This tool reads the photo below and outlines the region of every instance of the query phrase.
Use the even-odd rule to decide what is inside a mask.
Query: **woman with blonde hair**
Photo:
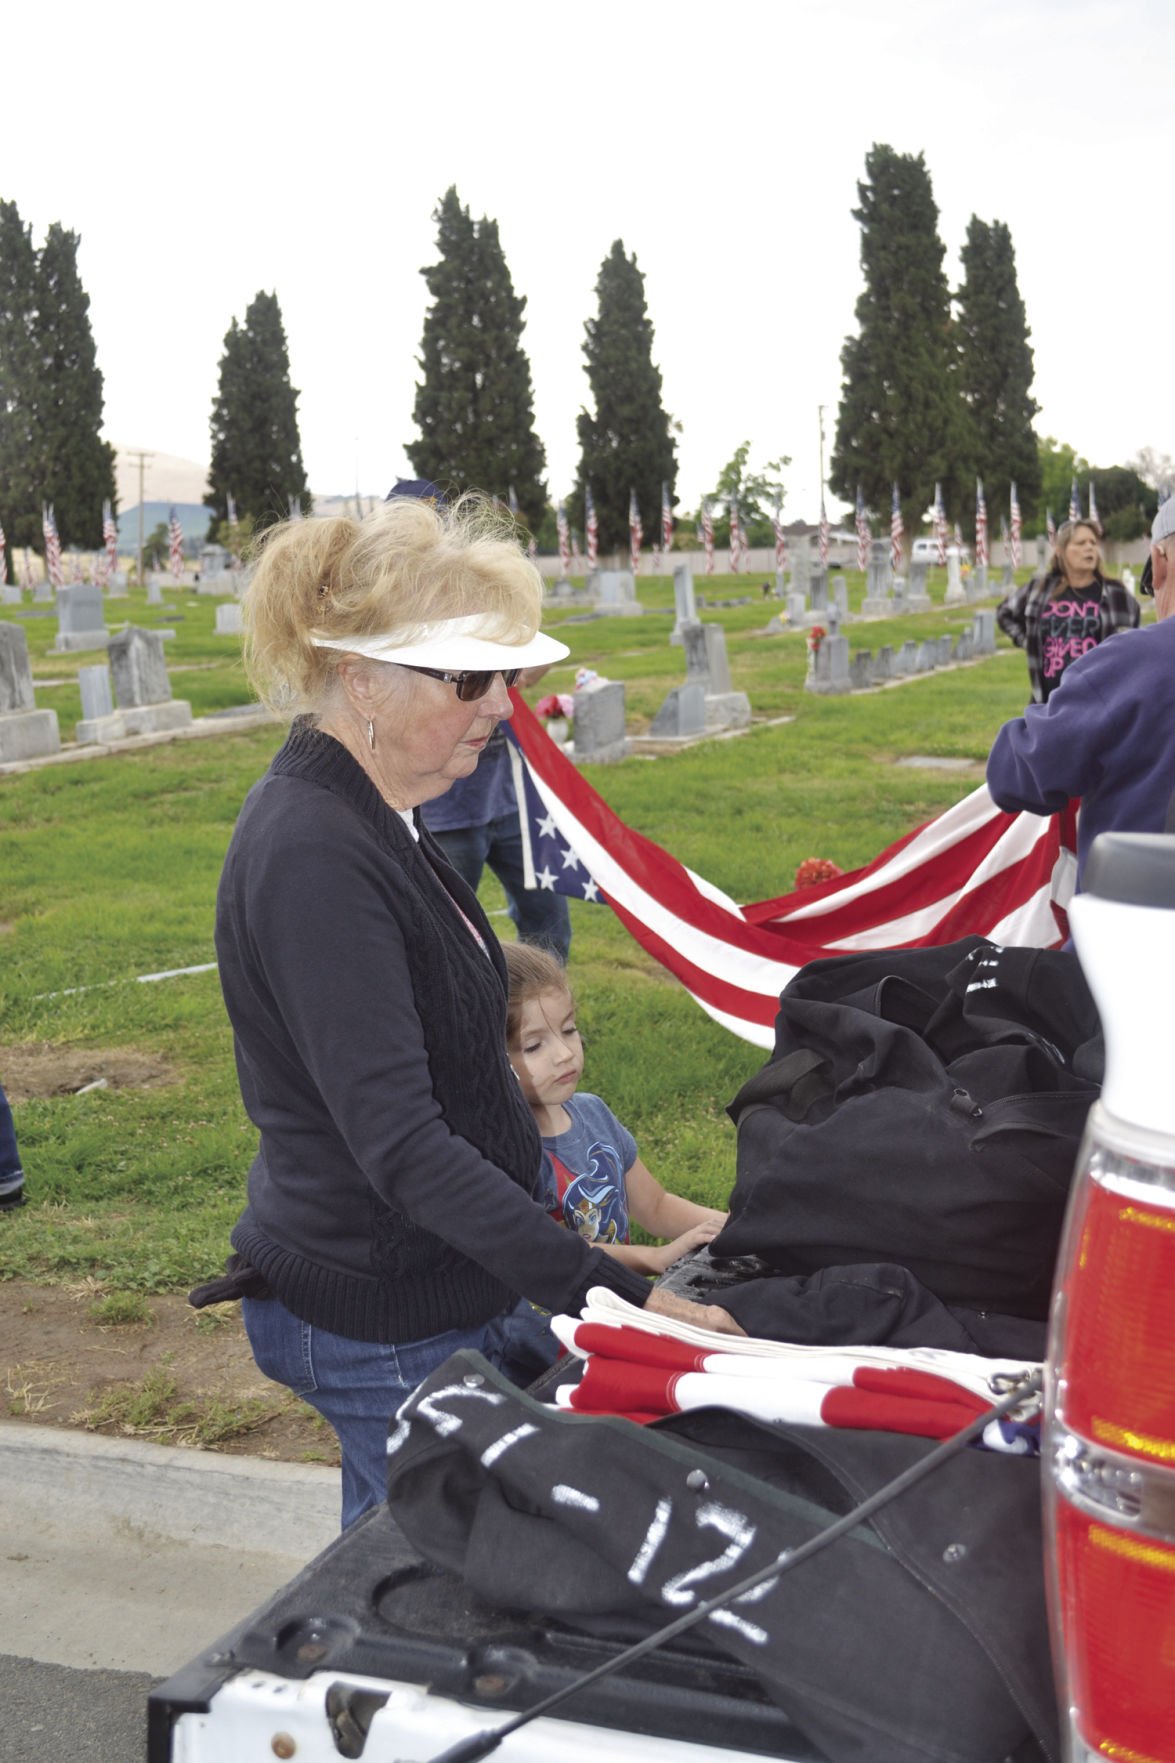
[[[1103,576],[1099,528],[1089,520],[1063,522],[1057,533],[1054,548],[1043,577],[1036,577],[1005,599],[996,612],[998,624],[1017,646],[1026,650],[1033,701],[1046,702],[1070,663],[1117,631],[1139,625],[1140,605],[1120,580]]]
[[[556,1224],[535,1199],[541,1160],[540,1136],[505,1055],[506,972],[501,951],[474,894],[449,865],[421,822],[419,807],[471,772],[498,722],[512,714],[508,691],[521,669],[562,658],[566,647],[540,632],[541,580],[492,506],[471,498],[444,508],[401,495],[363,519],[305,519],[268,532],[244,601],[247,665],[263,698],[294,717],[286,741],[245,802],[231,841],[218,893],[216,947],[244,1104],[261,1137],[222,1295],[243,1295],[245,1325],[260,1369],[314,1405],[333,1424],[342,1444],[344,1525],[384,1496],[388,1420],[413,1388],[458,1348],[490,1346],[490,1324],[523,1293],[554,1310],[577,1312],[592,1285],[714,1327],[736,1328],[727,1313],[651,1293],[646,1280]]]

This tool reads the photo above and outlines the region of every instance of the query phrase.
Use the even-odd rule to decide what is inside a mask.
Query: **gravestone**
[[[635,598],[634,578],[630,571],[602,570],[596,571],[596,610],[601,613],[621,616],[641,615],[645,609]]]
[[[1002,579],[1002,585],[1005,595],[1013,590],[1015,586],[1015,580],[1013,564],[1009,561],[1004,564]]]
[[[905,610],[910,611],[925,611],[931,609],[933,603],[928,592],[929,564],[923,560],[912,560],[908,588],[905,600]]]
[[[948,584],[944,598],[944,605],[952,605],[965,602],[967,596],[963,584],[961,572],[961,560],[957,549],[953,547],[948,554],[947,563]]]
[[[805,537],[796,540],[792,547],[791,558],[791,573],[790,586],[792,594],[808,595],[811,569],[811,549],[809,540]]]
[[[974,635],[972,630],[965,630],[959,634],[953,650],[953,659],[957,662],[963,662],[971,659],[974,651]]]
[[[151,606],[163,605],[162,587],[157,577],[153,577],[148,581],[146,595],[146,605]]]
[[[868,650],[857,650],[852,655],[850,665],[850,675],[851,689],[855,691],[869,688],[873,682],[873,659],[872,652]]]
[[[886,616],[892,614],[890,548],[886,540],[875,539],[871,541],[866,584],[866,596],[861,610],[865,616]]]
[[[988,592],[988,584],[987,579],[988,573],[987,564],[975,566],[968,580],[967,587],[968,599],[973,600],[980,600],[986,597]]]
[[[33,603],[52,603],[54,596],[54,591],[47,578],[42,578],[33,583]]]
[[[687,665],[687,683],[701,684],[704,690],[706,726],[709,730],[749,726],[751,715],[749,700],[745,693],[732,690],[724,629],[720,626],[700,623],[683,626],[683,642]]]
[[[806,596],[792,592],[787,598],[788,614],[789,623],[796,626],[804,625],[808,608]]]
[[[0,764],[48,756],[58,752],[61,746],[57,714],[52,710],[36,710],[27,642],[24,630],[16,624],[0,623]]]
[[[818,566],[810,572],[809,585],[810,618],[817,622],[825,622],[829,602],[827,570]]]
[[[115,700],[122,714],[127,734],[151,733],[188,726],[193,721],[190,703],[172,699],[161,638],[158,633],[132,626],[110,638],[108,648]]]
[[[907,612],[907,591],[908,585],[905,577],[895,575],[893,582],[892,610],[894,614],[901,614]]]
[[[623,683],[595,680],[577,689],[574,695],[574,755],[577,764],[586,761],[608,763],[623,759],[627,750],[625,731],[625,693]]]
[[[12,604],[19,605],[22,601],[21,588],[3,581],[0,585],[0,604]]]
[[[833,606],[837,613],[839,622],[847,622],[851,615],[849,610],[848,595],[848,585],[845,577],[839,574],[833,577],[832,588]]]
[[[954,639],[952,635],[948,633],[939,637],[937,641],[937,665],[943,666],[948,664],[952,658]]]
[[[215,634],[238,636],[243,632],[242,607],[238,601],[219,604],[216,609]]]
[[[64,586],[56,591],[58,630],[53,646],[54,652],[73,652],[104,647],[109,637],[104,621],[104,605],[101,587],[95,583],[77,583]]]
[[[103,743],[124,737],[128,733],[122,713],[114,710],[110,669],[105,663],[79,668],[78,678],[82,704],[82,720],[75,725],[75,740],[81,745]]]
[[[884,683],[894,678],[894,651],[892,645],[883,645],[878,652],[876,660],[873,665],[871,677],[874,684]]]
[[[938,644],[936,639],[927,639],[918,644],[916,651],[913,672],[922,673],[934,670],[938,662]]]
[[[692,571],[685,565],[677,565],[674,569],[673,576],[675,603],[675,622],[670,637],[671,644],[679,645],[683,644],[682,629],[684,624],[697,622],[697,611]]]
[[[815,693],[831,695],[845,693],[852,689],[849,667],[849,642],[847,637],[840,635],[830,635],[822,641],[815,655],[815,665],[805,680],[805,688]]]
[[[987,655],[995,652],[996,644],[995,632],[996,626],[994,609],[986,608],[976,612],[973,625],[974,641],[973,653],[977,655]]]
[[[199,554],[199,585],[202,590],[209,584],[222,584],[228,578],[230,555],[224,546],[214,543],[208,543],[203,546]]]
[[[774,593],[776,598],[780,599],[784,598],[787,592],[787,580],[785,571],[777,569],[775,573],[775,586]]]
[[[706,727],[706,697],[704,685],[699,680],[672,688],[650,724],[650,735],[662,738],[685,738],[704,734]]]
[[[918,645],[912,639],[905,642],[895,658],[895,675],[902,677],[908,676],[916,671],[916,661]]]

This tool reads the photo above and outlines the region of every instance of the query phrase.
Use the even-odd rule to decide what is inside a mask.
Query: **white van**
[[[918,537],[913,540],[911,555],[911,561],[924,561],[932,564],[937,561],[938,551],[937,540],[932,537]],[[970,553],[967,546],[960,547],[948,542],[946,549],[947,557],[957,553],[961,562],[970,562]]]

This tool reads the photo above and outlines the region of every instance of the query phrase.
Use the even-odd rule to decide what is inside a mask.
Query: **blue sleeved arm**
[[[1097,669],[1086,664],[1096,659],[1096,653],[1073,665],[1045,704],[1030,705],[1024,715],[1005,724],[997,735],[987,762],[987,785],[995,803],[1006,811],[1048,815],[1062,810],[1071,799],[1079,799],[1093,788],[1101,776],[1101,753],[1113,738],[1110,716],[1098,688]]]

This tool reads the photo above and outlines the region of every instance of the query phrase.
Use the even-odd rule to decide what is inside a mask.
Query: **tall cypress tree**
[[[1025,522],[1035,517],[1041,486],[1041,467],[1033,420],[1038,406],[1029,393],[1035,369],[1024,304],[1018,288],[1014,251],[1008,226],[998,221],[989,224],[972,215],[962,253],[964,280],[958,294],[959,386],[970,416],[976,470],[983,479],[990,506],[1007,508],[1011,481],[1015,481]]]
[[[904,155],[883,144],[875,144],[866,156],[866,181],[857,184],[860,206],[852,211],[861,226],[861,260],[866,285],[855,306],[859,334],[846,340],[840,357],[844,382],[830,470],[830,484],[839,495],[852,502],[859,483],[869,507],[888,509],[893,482],[898,483],[907,531],[916,531],[940,481],[949,516],[963,514],[971,475],[971,449],[964,408],[954,374],[954,346],[947,281],[943,269],[944,247],[937,233],[938,212],[923,155]]]
[[[234,316],[225,339],[211,421],[212,451],[206,504],[214,511],[209,529],[212,537],[227,518],[228,498],[234,499],[238,516],[250,516],[257,533],[287,516],[290,500],[297,497],[305,514],[312,510],[302,455],[297,416],[298,391],[291,386],[287,343],[277,294],[260,291],[246,310],[243,325]]]
[[[622,240],[616,240],[602,264],[596,284],[597,316],[586,321],[583,348],[595,412],[581,411],[576,421],[581,451],[576,484],[577,505],[582,508],[586,488],[590,485],[598,514],[600,547],[612,550],[627,541],[630,492],[635,490],[645,531],[654,532],[660,517],[662,484],[668,485],[672,501],[678,463],[669,418],[662,405],[662,377],[652,358],[654,329],[647,311],[643,279],[635,255],[627,256]]]
[[[89,301],[76,267],[79,236],[55,223],[49,227],[37,264],[37,314],[34,327],[40,385],[35,397],[36,436],[42,474],[42,494],[53,506],[61,542],[95,549],[102,543],[102,503],[115,498],[114,448],[100,438],[103,410],[103,376],[99,369],[89,317]]]
[[[521,512],[533,532],[540,526],[546,506],[545,451],[534,430],[532,378],[529,361],[521,343],[527,299],[516,294],[501,245],[497,221],[484,217],[475,223],[451,186],[433,213],[438,227],[438,259],[422,270],[432,301],[424,322],[414,416],[421,435],[405,449],[417,474],[453,489],[477,488],[505,499],[512,486]]]
[[[10,546],[39,544],[41,540],[39,471],[32,400],[36,389],[36,350],[34,331],[36,312],[36,256],[30,229],[21,219],[16,202],[0,201],[0,517]]]

